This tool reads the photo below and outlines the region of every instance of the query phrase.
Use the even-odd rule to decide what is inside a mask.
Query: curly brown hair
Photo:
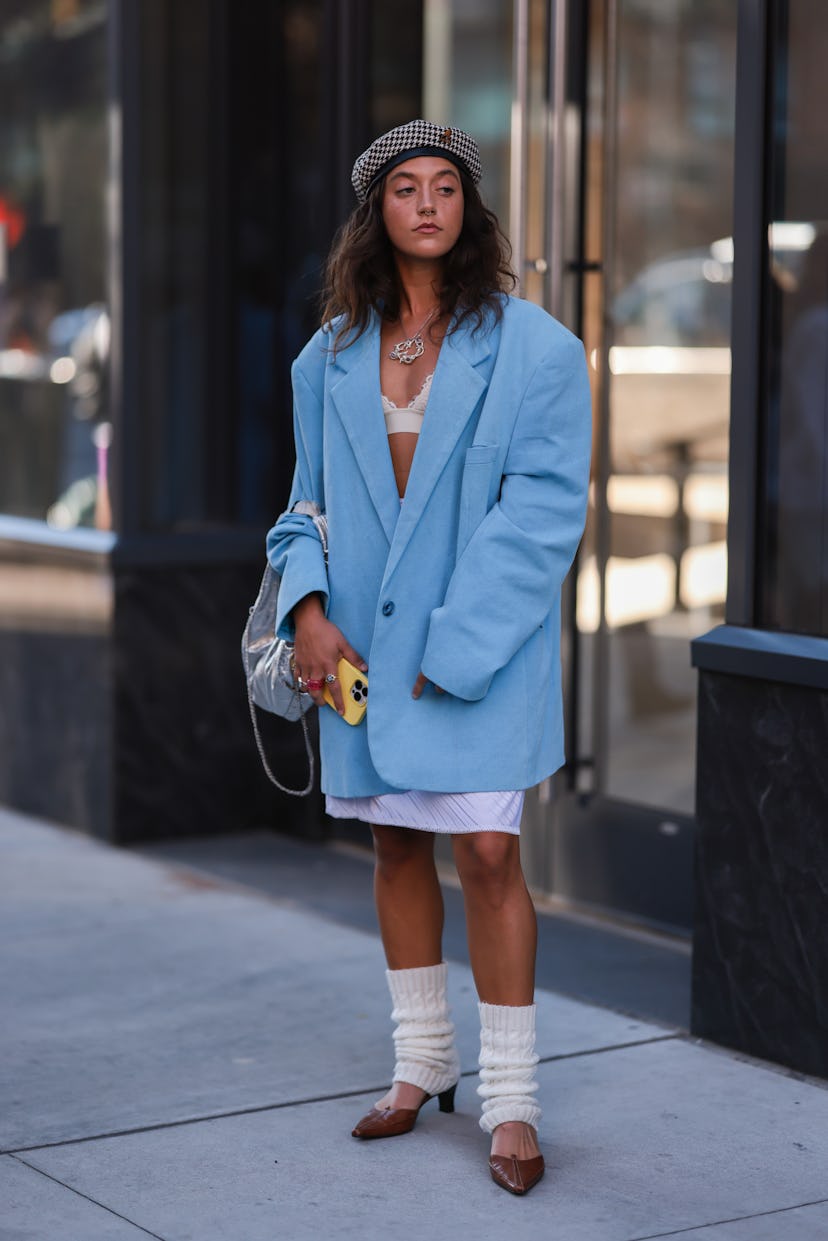
[[[392,247],[385,229],[382,213],[385,176],[374,185],[365,203],[358,205],[336,234],[325,268],[325,281],[321,296],[323,326],[341,317],[333,343],[333,352],[352,343],[367,329],[373,310],[390,323],[398,318],[400,310],[400,285]],[[459,169],[464,198],[463,224],[459,238],[443,260],[443,287],[440,292],[441,317],[456,313],[451,332],[470,319],[475,330],[481,326],[487,309],[498,319],[502,316],[503,296],[514,288],[517,280],[510,266],[511,247],[494,213],[483,204],[476,187],[463,169]]]

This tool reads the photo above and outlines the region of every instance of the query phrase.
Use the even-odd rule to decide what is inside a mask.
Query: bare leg
[[[537,940],[537,925],[535,911],[525,883],[520,862],[519,837],[506,833],[489,831],[453,836],[453,846],[455,861],[463,890],[470,958],[479,998],[482,1002],[495,1005],[528,1006],[534,1002],[534,974]],[[521,1122],[508,1122],[497,1126],[492,1135],[492,1153],[527,1159],[539,1154],[535,1129]]]
[[[374,891],[379,925],[388,968],[393,970],[438,965],[442,960],[442,937],[444,918],[443,900],[434,860],[434,835],[430,833],[414,829],[386,826],[372,826],[375,855]],[[425,1097],[425,1091],[408,1083],[396,1082],[375,1107],[417,1108]]]

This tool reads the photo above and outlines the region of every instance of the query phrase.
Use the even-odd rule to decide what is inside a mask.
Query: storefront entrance
[[[695,762],[696,701],[688,643],[722,618],[725,597],[732,248],[732,185],[736,42],[735,8],[726,0],[594,0],[587,4],[550,0],[474,4],[436,0],[425,5],[424,115],[447,115],[480,136],[487,173],[484,191],[510,229],[523,294],[543,305],[585,339],[594,390],[594,471],[587,529],[566,602],[569,765],[528,799],[524,834],[526,871],[535,887],[570,902],[682,930],[690,926]]]

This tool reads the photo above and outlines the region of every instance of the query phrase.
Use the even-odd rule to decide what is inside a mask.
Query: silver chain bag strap
[[[281,576],[268,564],[265,569],[258,595],[252,607],[242,636],[241,649],[246,678],[248,703],[257,749],[265,772],[272,783],[282,791],[293,796],[305,796],[312,790],[315,772],[314,758],[305,713],[314,705],[311,696],[299,690],[295,677],[293,644],[276,636],[275,627],[278,595],[281,582]],[[291,721],[299,720],[302,726],[309,769],[308,785],[301,790],[286,787],[274,775],[266,757],[256,714],[256,706]],[[327,563],[327,519],[315,503],[300,500],[292,510],[310,516],[319,534],[324,556]]]

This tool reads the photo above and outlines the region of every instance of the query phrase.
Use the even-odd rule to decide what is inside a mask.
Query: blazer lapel
[[[487,384],[486,380],[477,368],[489,355],[488,333],[484,329],[474,335],[465,325],[455,333],[447,335],[443,343],[432,383],[422,428],[414,455],[403,504],[397,521],[386,571],[386,577],[394,569],[438,480]]]
[[[330,395],[348,437],[357,462],[389,542],[393,539],[400,509],[399,497],[394,477],[380,397],[379,376],[379,322],[375,315],[373,322],[357,341],[340,352],[334,365],[343,373],[331,386]]]

